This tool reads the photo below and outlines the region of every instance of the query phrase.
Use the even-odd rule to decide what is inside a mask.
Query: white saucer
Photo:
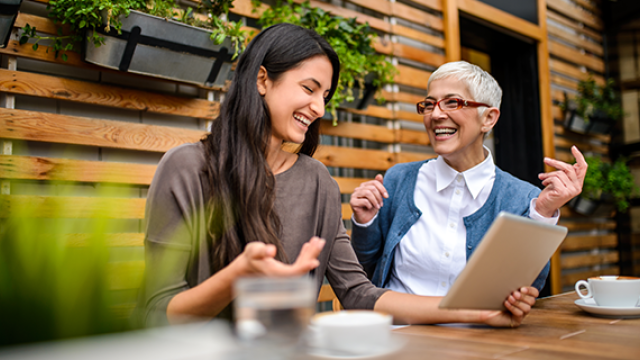
[[[636,318],[640,317],[640,307],[612,307],[598,306],[593,299],[579,299],[575,301],[575,304],[583,310],[591,314],[602,317],[613,318]]]
[[[392,336],[389,345],[383,348],[374,349],[371,353],[354,355],[350,354],[340,354],[332,353],[331,351],[317,348],[310,348],[308,353],[311,357],[321,359],[333,359],[338,360],[342,359],[346,360],[369,359],[380,357],[393,353],[401,349],[406,343],[407,340]]]

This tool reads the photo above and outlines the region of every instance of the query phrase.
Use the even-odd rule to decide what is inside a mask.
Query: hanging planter
[[[567,129],[580,134],[609,134],[613,128],[614,120],[608,118],[604,112],[600,110],[596,110],[588,117],[588,121],[578,114],[576,104],[574,101],[568,100],[566,104],[564,126]]]
[[[17,16],[18,11],[20,7],[22,0],[0,0],[0,47],[5,48],[8,44],[13,26]]]
[[[374,100],[374,96],[377,90],[377,86],[374,85],[374,79],[376,78],[376,74],[370,73],[365,76],[364,81],[364,87],[362,88],[360,87],[358,82],[354,82],[354,87],[350,89],[354,100],[352,101],[347,101],[346,99],[340,103],[339,107],[344,108],[348,108],[352,109],[363,110],[367,108]],[[346,89],[345,91],[344,97],[347,98]]]
[[[615,209],[615,205],[611,196],[607,194],[603,194],[601,198],[597,200],[590,199],[582,196],[577,196],[569,201],[568,205],[572,210],[581,215],[597,217],[610,217]]]
[[[85,44],[85,61],[107,68],[150,76],[208,86],[223,86],[230,77],[234,50],[228,38],[219,45],[215,45],[211,40],[211,31],[206,30],[163,18],[132,10],[128,17],[121,17],[122,25],[120,35],[113,29],[108,32],[96,29],[105,40],[103,45],[96,47],[88,39]],[[94,30],[89,30],[86,38],[91,38]]]

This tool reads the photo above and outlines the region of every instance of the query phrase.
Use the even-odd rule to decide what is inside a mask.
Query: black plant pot
[[[349,108],[353,109],[362,110],[366,109],[373,101],[375,93],[377,89],[373,84],[373,80],[375,79],[375,74],[369,74],[365,75],[365,81],[363,90],[356,81],[354,84],[354,88],[352,88],[353,95],[355,99],[351,102],[343,101],[339,107],[345,108]]]
[[[167,79],[209,86],[222,86],[231,78],[232,57],[234,50],[229,39],[216,46],[210,39],[211,31],[199,28],[132,10],[128,17],[122,17],[122,34],[117,34],[114,28],[107,34],[100,28],[101,35],[105,37],[105,43],[97,48],[89,41],[85,39],[85,61],[108,68]]]
[[[615,208],[615,206],[610,195],[604,193],[600,200],[594,200],[579,196],[574,197],[570,202],[569,200],[568,206],[573,209],[576,213],[587,216],[600,217],[607,217],[611,215]]]
[[[5,48],[8,44],[12,29],[17,16],[18,11],[20,7],[22,0],[0,0],[0,47]]]
[[[614,121],[606,117],[606,114],[599,110],[594,111],[587,121],[576,113],[576,105],[570,100],[567,104],[566,113],[564,123],[564,127],[574,132],[582,134],[609,134],[612,129]]]

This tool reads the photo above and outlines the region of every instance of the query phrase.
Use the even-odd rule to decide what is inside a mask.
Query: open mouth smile
[[[298,114],[294,114],[293,116],[297,121],[301,123],[305,126],[307,127],[311,124],[311,120],[310,120],[303,116]]]

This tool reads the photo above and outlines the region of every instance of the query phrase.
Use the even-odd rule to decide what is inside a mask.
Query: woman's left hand
[[[514,328],[519,326],[531,310],[532,306],[534,305],[539,294],[539,291],[533,287],[523,287],[511,293],[509,297],[505,300],[504,304],[508,311],[504,311],[486,312],[486,317],[483,322],[486,324],[497,327],[510,327]]]
[[[574,197],[581,193],[584,179],[588,166],[581,152],[574,146],[570,149],[576,160],[576,164],[572,165],[553,159],[545,158],[544,163],[559,170],[551,172],[539,174],[539,178],[545,187],[536,200],[536,211],[541,215],[547,217],[552,217],[557,209],[561,207]]]

